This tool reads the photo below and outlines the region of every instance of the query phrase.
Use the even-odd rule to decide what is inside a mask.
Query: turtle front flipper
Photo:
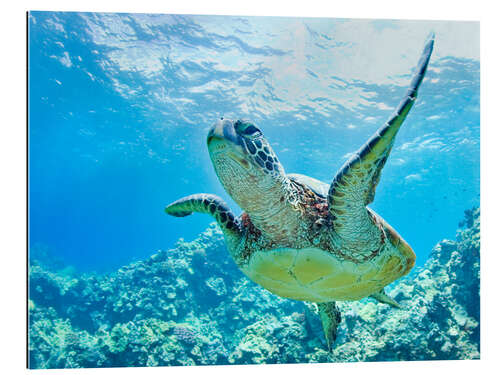
[[[336,339],[337,335],[338,326],[341,321],[341,314],[335,302],[327,302],[323,303],[317,303],[319,315],[322,323],[323,329],[327,343],[330,353],[333,349],[333,345]]]
[[[178,217],[184,217],[196,212],[209,214],[214,217],[226,237],[236,238],[237,239],[241,238],[241,228],[240,223],[226,203],[218,196],[210,194],[195,194],[180,199],[165,207],[165,212],[170,215]]]
[[[365,206],[373,201],[376,187],[379,181],[381,171],[386,162],[393,145],[397,133],[415,101],[418,89],[424,77],[434,45],[434,37],[432,33],[425,46],[409,88],[407,92],[394,113],[384,125],[380,127],[377,131],[344,165],[336,175],[330,186],[328,194],[328,205],[333,221],[333,226],[336,232],[341,238],[345,239],[362,241],[365,232],[368,237],[372,236],[365,231],[370,226],[372,218]]]

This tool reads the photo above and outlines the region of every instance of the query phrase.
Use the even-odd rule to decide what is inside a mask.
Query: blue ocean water
[[[81,271],[110,271],[137,259],[144,259],[157,250],[171,248],[179,238],[192,239],[213,220],[205,215],[193,215],[182,220],[165,215],[163,206],[184,195],[201,192],[216,193],[225,199],[235,211],[241,212],[217,181],[206,148],[207,129],[220,117],[249,119],[263,130],[288,173],[303,173],[329,183],[349,154],[357,150],[390,115],[403,96],[429,31],[436,32],[435,50],[417,102],[401,130],[378,186],[372,207],[401,234],[417,253],[417,264],[423,264],[435,244],[444,237],[452,238],[465,210],[479,205],[479,24],[463,22],[389,21],[285,18],[29,12],[29,245],[31,254],[46,252]]]

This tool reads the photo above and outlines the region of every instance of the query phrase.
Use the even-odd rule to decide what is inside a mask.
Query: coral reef
[[[147,260],[134,263],[108,275],[77,275],[69,270],[57,271],[32,258],[29,269],[29,364],[31,368],[54,368],[275,363],[465,359],[479,358],[479,250],[480,246],[479,209],[468,210],[455,241],[444,240],[436,245],[425,265],[415,270],[388,291],[403,308],[395,309],[370,299],[340,304],[343,318],[333,353],[328,353],[314,304],[306,304],[277,297],[248,280],[236,267],[226,252],[221,232],[213,224],[193,242],[179,241],[174,249],[157,252]]]

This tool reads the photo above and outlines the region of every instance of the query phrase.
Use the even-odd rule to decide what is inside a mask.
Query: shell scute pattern
[[[393,254],[381,256],[376,260],[359,264],[341,259],[318,248],[311,247],[302,249],[280,248],[264,252],[256,252],[250,257],[249,262],[241,267],[248,277],[273,292],[283,296],[290,296],[295,295],[294,299],[301,299],[318,302],[325,302],[333,299],[340,300],[351,300],[365,297],[376,292],[399,276],[402,263],[401,257]],[[296,293],[292,294],[293,289]]]

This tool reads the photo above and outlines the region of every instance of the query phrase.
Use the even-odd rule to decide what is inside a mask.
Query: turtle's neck
[[[294,192],[292,184],[286,176],[282,167],[276,172],[271,173],[249,162],[246,167],[242,167],[242,163],[232,157],[216,154],[212,160],[219,179],[227,192],[239,206],[248,216],[254,227],[264,234],[271,242],[281,243],[294,242],[299,226],[301,213],[294,208],[293,201]]]
[[[242,207],[248,215],[253,225],[272,241],[278,243],[294,242],[299,228],[300,218],[301,213],[291,203],[292,197],[290,191],[291,187],[288,178],[284,177],[275,183],[255,191],[240,203]]]

